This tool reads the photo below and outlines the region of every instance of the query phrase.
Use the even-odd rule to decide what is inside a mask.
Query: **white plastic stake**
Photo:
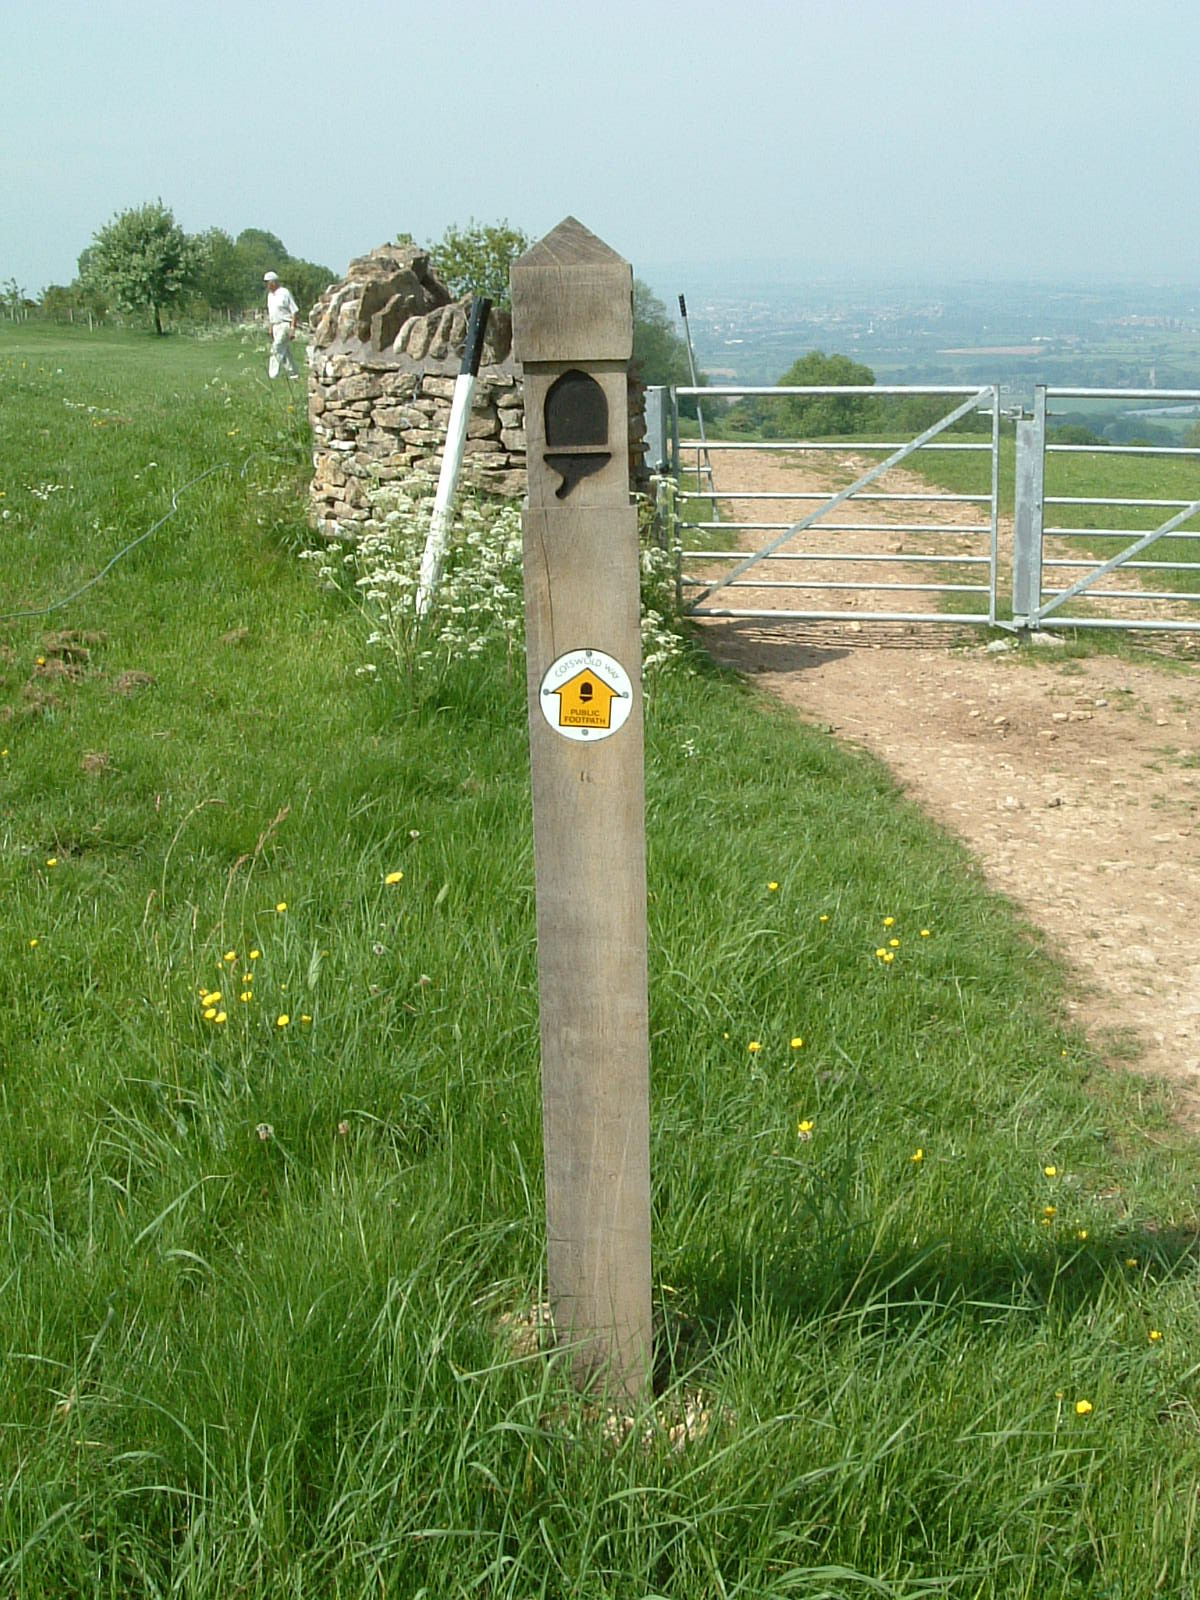
[[[484,334],[492,302],[485,297],[476,296],[473,300],[462,364],[456,382],[429,531],[423,553],[415,605],[418,619],[426,614],[438,588],[451,526],[452,509],[466,443],[473,394],[481,357]]]

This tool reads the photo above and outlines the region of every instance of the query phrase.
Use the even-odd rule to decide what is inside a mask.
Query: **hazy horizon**
[[[10,67],[0,119],[7,159],[0,170],[0,274],[31,292],[69,281],[94,233],[121,210],[161,196],[185,229],[262,227],[277,234],[291,253],[343,272],[349,259],[404,231],[434,239],[452,222],[508,220],[536,238],[571,212],[630,260],[649,283],[710,272],[853,284],[983,282],[1079,285],[1200,282],[1200,212],[1182,202],[1194,191],[1192,111],[1180,70],[1200,53],[1200,6],[1161,0],[1133,12],[1064,0],[1049,11],[1036,1],[848,0],[749,0],[736,10],[716,1],[611,0],[603,12],[578,0],[512,0],[501,16],[482,0],[451,0],[436,12],[407,0],[358,0],[334,12],[309,0],[257,15],[228,0],[184,0],[170,8],[144,0],[64,0],[51,8],[0,0]]]

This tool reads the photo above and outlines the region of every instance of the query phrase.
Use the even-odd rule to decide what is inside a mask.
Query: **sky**
[[[343,272],[350,259],[406,231],[424,242],[469,219],[510,222],[536,238],[573,213],[664,294],[692,264],[737,286],[740,272],[804,279],[1200,283],[1195,64],[1200,57],[1200,3],[1188,0],[680,0],[279,0],[255,8],[226,0],[0,0],[6,68],[0,116],[0,281],[13,277],[28,294],[71,279],[94,232],[122,210],[161,197],[187,231],[260,227],[277,234],[291,253]]]

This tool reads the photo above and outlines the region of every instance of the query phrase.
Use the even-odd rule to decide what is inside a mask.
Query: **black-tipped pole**
[[[459,376],[477,377],[480,364],[487,321],[492,303],[488,297],[474,296],[472,303],[463,357]]]

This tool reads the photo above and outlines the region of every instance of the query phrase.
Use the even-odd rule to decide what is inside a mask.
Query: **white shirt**
[[[281,284],[269,290],[267,298],[268,320],[272,326],[282,323],[290,323],[293,318],[298,316],[298,307],[289,290]]]

